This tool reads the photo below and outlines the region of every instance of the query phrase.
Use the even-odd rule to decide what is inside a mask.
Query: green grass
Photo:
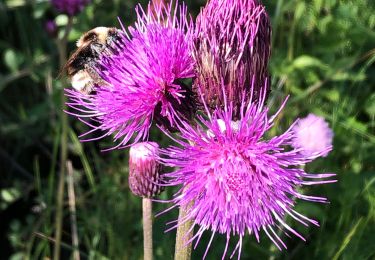
[[[296,204],[297,211],[319,220],[321,227],[304,228],[288,218],[291,225],[307,237],[307,243],[295,238],[284,237],[289,249],[279,253],[263,234],[259,245],[253,237],[245,236],[241,259],[375,259],[375,171],[374,167],[375,147],[375,6],[372,0],[264,0],[273,25],[273,42],[270,69],[272,77],[272,93],[269,102],[275,110],[286,95],[291,96],[274,132],[285,130],[295,118],[306,115],[311,112],[326,117],[334,131],[334,149],[327,158],[318,159],[306,167],[309,172],[337,172],[338,183],[306,189],[303,192],[328,196],[332,203],[325,205],[303,202]],[[42,29],[49,7],[48,1],[20,1],[7,0],[0,3],[0,228],[0,259],[5,252],[12,255],[11,259],[40,259],[53,256],[56,199],[59,165],[59,143],[62,126],[59,115],[62,107],[60,96],[63,88],[59,74],[58,55],[55,42]],[[73,162],[74,171],[78,228],[81,259],[142,259],[141,200],[130,193],[127,182],[127,149],[103,153],[99,150],[113,145],[110,138],[94,142],[81,143],[76,136],[88,129],[83,124],[69,116],[68,159]],[[95,26],[118,26],[117,15],[127,25],[133,22],[135,1],[93,0],[93,4],[73,20],[73,30],[69,37],[68,51],[72,51],[76,40],[80,34]],[[173,259],[175,231],[164,234],[166,222],[176,219],[176,210],[156,218],[154,226],[154,250],[156,259]],[[63,222],[62,251],[64,258],[69,257],[73,249],[71,245],[69,211],[65,202]],[[207,259],[220,258],[225,245],[225,237],[216,236]],[[210,237],[208,233],[193,254],[193,259],[201,259]],[[196,15],[204,2],[205,1],[186,1],[192,14]],[[150,138],[166,145],[169,141],[154,128]],[[154,211],[159,212],[167,208],[166,204],[157,204]],[[62,31],[67,19],[61,15],[58,19]],[[161,195],[165,199],[172,197],[173,191],[169,190]]]

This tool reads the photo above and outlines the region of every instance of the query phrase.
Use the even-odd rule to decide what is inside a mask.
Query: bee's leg
[[[89,74],[91,78],[93,83],[93,87],[91,88],[95,89],[95,85],[100,86],[107,86],[108,84],[99,74],[97,70],[100,68],[96,67],[87,65],[85,69],[88,74]]]
[[[94,83],[93,81],[89,81],[82,90],[81,92],[84,94],[92,94],[92,93],[94,89]]]

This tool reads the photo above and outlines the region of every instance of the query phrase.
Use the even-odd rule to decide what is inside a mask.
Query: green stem
[[[74,188],[73,166],[70,160],[68,160],[67,163],[67,178],[68,196],[69,200],[68,201],[70,212],[71,231],[73,250],[73,255],[72,259],[75,260],[80,260],[79,247],[78,231],[77,227],[76,206],[76,200]]]
[[[181,206],[179,211],[178,224],[177,232],[176,236],[175,255],[174,259],[177,260],[191,260],[192,243],[187,243],[192,237],[193,236],[193,232],[189,232],[192,227],[193,223],[193,220],[191,220],[185,221],[185,217],[190,209],[191,205],[188,205],[184,207]]]
[[[144,260],[152,260],[153,258],[153,249],[152,228],[152,203],[151,199],[147,198],[143,198],[142,200],[143,212],[143,225],[144,245]]]
[[[60,253],[62,230],[63,211],[64,197],[64,187],[66,171],[67,151],[68,118],[64,110],[66,110],[65,99],[64,91],[61,91],[61,106],[62,106],[60,115],[62,128],[61,134],[60,151],[60,173],[58,182],[56,202],[55,229],[55,243],[53,259],[58,260],[60,259]],[[59,61],[60,67],[64,66],[67,60],[67,39],[72,27],[73,18],[69,17],[68,23],[65,29],[64,34],[62,38],[57,40],[57,44],[59,55]],[[65,76],[64,78],[63,76],[61,81],[63,86],[65,86],[66,82]]]

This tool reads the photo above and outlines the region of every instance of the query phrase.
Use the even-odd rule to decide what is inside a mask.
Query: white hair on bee
[[[95,34],[96,36],[99,40],[99,42],[105,44],[106,40],[108,36],[108,33],[111,28],[105,27],[97,27],[87,32],[80,37],[77,41],[76,45],[78,48],[82,46],[83,46],[83,44],[87,43],[87,40],[85,40],[85,36],[86,36],[91,33]]]

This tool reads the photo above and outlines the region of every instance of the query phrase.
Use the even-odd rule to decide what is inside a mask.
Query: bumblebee
[[[99,75],[96,70],[96,67],[101,53],[110,50],[112,44],[121,40],[120,32],[117,28],[97,27],[83,34],[76,43],[77,49],[69,58],[64,68],[71,81],[72,87],[84,94],[89,94],[94,90],[94,86],[107,84]]]

